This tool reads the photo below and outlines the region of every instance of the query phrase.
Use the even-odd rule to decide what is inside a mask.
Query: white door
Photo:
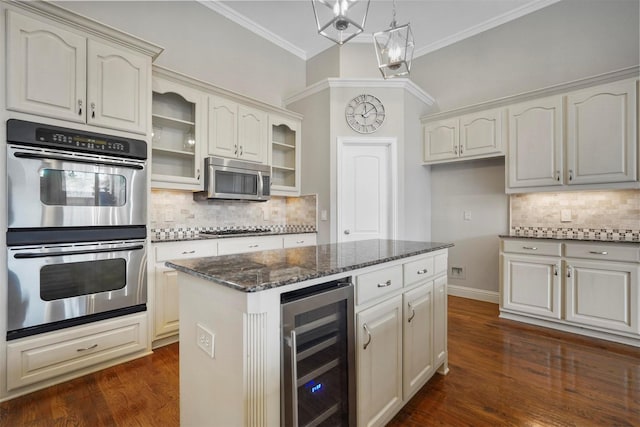
[[[337,241],[342,242],[370,239],[391,239],[395,237],[395,214],[396,198],[395,139],[366,138],[358,139],[339,139],[338,144],[338,163],[337,198],[338,204]]]

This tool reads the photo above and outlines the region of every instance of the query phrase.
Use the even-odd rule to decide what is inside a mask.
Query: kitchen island
[[[280,426],[281,396],[281,322],[280,297],[284,293],[338,279],[351,278],[355,288],[356,385],[358,425],[384,425],[436,371],[447,373],[446,334],[446,279],[448,243],[383,240],[368,240],[355,242],[265,251],[243,254],[172,261],[165,265],[178,270],[180,318],[180,387],[181,425]],[[364,345],[370,338],[372,343],[367,349]]]

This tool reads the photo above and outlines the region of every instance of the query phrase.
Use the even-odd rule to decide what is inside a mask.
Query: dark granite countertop
[[[170,261],[166,265],[179,271],[244,292],[255,292],[358,269],[395,260],[451,247],[452,243],[424,242],[392,240],[367,240],[345,243],[329,244],[296,248],[270,250],[250,253]]]
[[[573,237],[562,235],[530,236],[532,235],[499,235],[500,238],[509,239],[522,239],[543,240],[564,241],[579,242],[602,243],[614,243],[631,244],[640,245],[640,240],[634,240],[610,239],[605,237],[601,238],[583,237],[585,236],[577,237]]]

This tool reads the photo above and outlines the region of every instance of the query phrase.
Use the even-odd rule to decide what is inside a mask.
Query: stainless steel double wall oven
[[[146,310],[146,218],[147,146],[145,141],[105,135],[12,119],[7,121],[7,184],[8,340],[93,321]]]

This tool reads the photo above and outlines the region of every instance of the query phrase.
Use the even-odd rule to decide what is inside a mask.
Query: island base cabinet
[[[404,303],[403,354],[403,373],[403,396],[406,401],[432,376],[434,366],[433,335],[433,282],[429,282],[403,294]]]
[[[632,264],[620,263],[608,263],[593,261],[568,259],[567,263],[566,304],[566,321],[619,331],[639,334],[640,330],[638,315],[633,316],[638,310],[639,299],[638,288],[638,268]]]
[[[357,405],[358,409],[357,420],[358,426],[364,426],[368,427],[385,425],[403,405],[402,386],[402,296],[399,295],[356,314],[356,320],[357,389]]]

